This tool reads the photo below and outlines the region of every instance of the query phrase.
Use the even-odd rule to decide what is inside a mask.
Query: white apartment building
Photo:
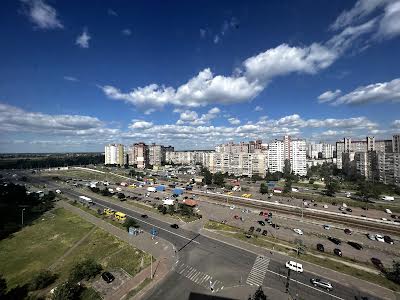
[[[105,164],[108,165],[123,165],[124,163],[124,145],[120,144],[109,144],[105,146]]]
[[[269,173],[282,172],[283,172],[284,166],[285,157],[284,152],[284,142],[279,140],[276,140],[268,144],[268,169]]]
[[[330,144],[324,143],[308,143],[307,146],[307,157],[313,159],[323,158],[324,159],[329,158],[333,158],[334,153],[335,149],[335,146]]]
[[[157,145],[153,143],[154,144],[149,145],[148,148],[148,152],[149,164],[153,166],[161,166],[162,164],[165,160],[165,156],[164,147],[160,145]]]
[[[304,176],[307,174],[306,153],[306,144],[305,140],[297,139],[299,140],[290,140],[289,147],[289,158],[291,167],[291,171],[295,174],[302,176]]]

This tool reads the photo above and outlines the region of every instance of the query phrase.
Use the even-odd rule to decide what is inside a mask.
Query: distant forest
[[[13,154],[4,154],[0,156],[0,169],[33,169],[42,168],[59,167],[79,165],[102,164],[104,163],[104,155],[101,153],[77,153],[73,154],[46,154],[48,155],[40,154],[35,155],[33,154]]]

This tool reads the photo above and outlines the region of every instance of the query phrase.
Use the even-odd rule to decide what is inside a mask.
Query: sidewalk
[[[329,269],[304,261],[302,261],[304,269],[311,273],[315,274],[322,277],[327,277],[342,284],[349,286],[354,286],[371,294],[375,295],[379,298],[388,299],[398,299],[399,295],[396,293],[388,289],[372,283]],[[261,247],[217,233],[207,229],[202,229],[199,233],[207,237],[251,252],[257,255],[261,255],[271,257],[271,251]],[[288,255],[276,251],[272,251],[274,260],[284,263],[288,260]],[[300,261],[302,259],[296,259]]]

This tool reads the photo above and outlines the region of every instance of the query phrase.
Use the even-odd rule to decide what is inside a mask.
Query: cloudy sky
[[[267,142],[286,134],[317,141],[335,141],[345,136],[360,137],[371,135],[381,138],[387,138],[400,130],[400,0],[344,1],[208,1],[92,1],[30,0],[14,1],[4,0],[0,12],[2,43],[0,49],[0,152],[101,151],[106,143],[119,142],[127,145],[139,141],[174,145],[178,149],[209,149],[221,142],[260,138]]]

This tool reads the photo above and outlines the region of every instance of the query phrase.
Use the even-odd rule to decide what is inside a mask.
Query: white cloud
[[[233,118],[229,118],[228,120],[230,124],[234,125],[238,125],[242,122],[238,119],[236,118],[231,117]]]
[[[131,29],[127,28],[125,29],[124,29],[121,31],[123,35],[128,36],[130,36],[132,33]]]
[[[195,111],[191,111],[187,110],[180,114],[180,120],[184,122],[188,122],[193,121],[197,119],[198,119],[198,115]]]
[[[23,13],[28,16],[30,20],[34,23],[36,28],[43,29],[60,29],[64,27],[60,20],[58,18],[56,9],[47,4],[41,0],[22,0],[23,6]]]
[[[198,31],[200,32],[200,36],[201,38],[205,38],[207,33],[206,29],[202,29],[202,28]]]
[[[208,111],[208,114],[214,114],[212,115],[219,114],[220,113],[220,109],[217,107],[215,107],[211,109]]]
[[[78,36],[76,40],[76,45],[77,45],[82,48],[89,48],[89,41],[91,38],[91,37],[87,31],[87,30],[85,27],[81,35]]]
[[[390,3],[390,4],[386,6],[384,15],[380,22],[379,27],[377,34],[379,36],[386,37],[384,38],[389,38],[400,34],[400,2],[396,2]]]
[[[195,107],[204,106],[214,103],[225,104],[238,103],[252,99],[260,93],[264,88],[256,82],[248,82],[245,77],[234,77],[214,76],[210,69],[203,69],[198,75],[176,89],[170,87],[160,86],[156,84],[151,84],[143,88],[139,87],[128,93],[123,93],[115,87],[109,86],[102,87],[105,94],[112,99],[123,100],[136,106],[141,107],[150,107],[161,108],[169,104],[177,106]]]
[[[386,102],[384,101],[400,102],[400,78],[396,78],[391,81],[387,82],[380,83],[376,83],[365,86],[361,86],[353,91],[338,98],[336,101],[332,102],[333,105],[346,104],[356,104],[375,103]]]
[[[205,114],[203,114],[199,117],[197,113],[198,112],[188,110],[182,111],[180,114],[180,118],[177,122],[178,126],[180,124],[190,123],[192,125],[204,125],[210,122],[211,120],[216,118],[220,112],[220,108],[215,107],[211,109]]]
[[[76,77],[70,76],[64,76],[64,78],[63,76],[64,80],[76,82],[79,81]]]
[[[397,120],[393,121],[391,125],[393,128],[400,129],[400,120]]]
[[[104,127],[104,124],[97,118],[88,116],[76,115],[51,115],[38,112],[29,112],[11,105],[0,103],[0,131],[7,132],[47,132],[71,134],[78,134],[90,130],[97,130]]]
[[[213,40],[214,44],[217,44],[220,40],[219,35],[215,35]]]
[[[319,101],[317,102],[322,103],[328,102],[330,101],[337,98],[342,92],[340,89],[335,90],[337,91],[330,91],[330,90],[325,92],[318,96]]]
[[[142,121],[134,121],[129,127],[129,128],[134,129],[147,129],[152,127],[153,125],[153,123],[152,122]]]
[[[379,7],[383,6],[383,5],[389,1],[383,0],[360,0],[356,2],[353,8],[347,11],[343,11],[331,26],[331,30],[338,30],[346,27],[361,20],[369,15]]]
[[[260,106],[256,106],[254,109],[254,111],[259,112],[263,110],[264,109]]]
[[[118,15],[118,13],[117,12],[110,8],[107,10],[107,13],[111,16],[117,17]]]

